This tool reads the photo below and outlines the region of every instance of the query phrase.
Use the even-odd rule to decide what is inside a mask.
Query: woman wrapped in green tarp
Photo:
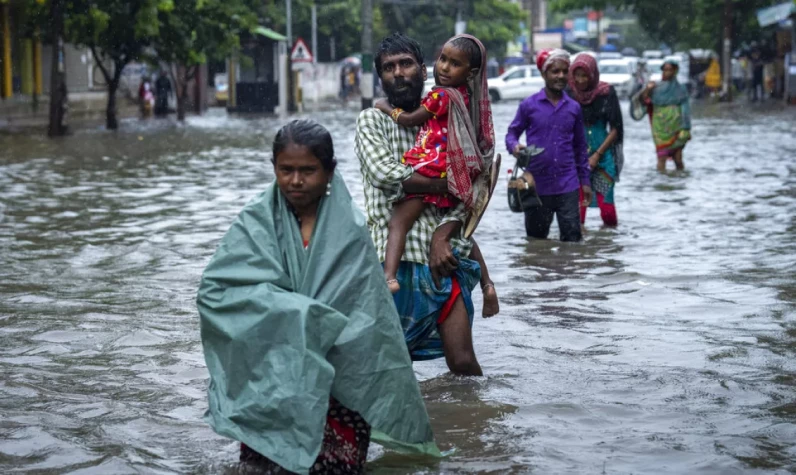
[[[255,464],[266,473],[363,473],[370,439],[396,450],[439,456],[392,298],[388,290],[362,213],[356,208],[341,177],[334,173],[335,161],[331,136],[325,128],[311,120],[292,121],[278,132],[272,150],[276,181],[247,205],[226,234],[203,275],[197,300],[201,321],[201,337],[210,378],[207,420],[217,433],[241,441],[241,461]]]

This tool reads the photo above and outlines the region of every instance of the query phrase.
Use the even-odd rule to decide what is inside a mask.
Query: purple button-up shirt
[[[539,93],[532,95],[520,103],[516,116],[507,131],[506,144],[510,154],[519,142],[520,135],[525,132],[527,143],[544,148],[544,152],[532,158],[527,170],[533,175],[539,195],[551,195],[567,193],[577,190],[582,185],[590,185],[590,169],[588,163],[587,148],[584,125],[580,105],[565,94],[555,107],[549,100],[543,88]]]

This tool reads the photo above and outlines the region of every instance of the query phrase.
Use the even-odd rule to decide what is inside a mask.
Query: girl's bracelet
[[[494,288],[494,284],[492,283],[486,283],[488,284],[484,284],[481,288],[483,290],[485,290],[490,287]]]
[[[404,112],[404,110],[400,108],[395,108],[391,111],[390,116],[393,121],[397,123],[398,118],[400,114]]]

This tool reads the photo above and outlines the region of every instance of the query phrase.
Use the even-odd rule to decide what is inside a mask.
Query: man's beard
[[[382,87],[390,103],[395,107],[408,111],[412,111],[418,108],[420,104],[422,96],[424,84],[421,70],[414,77],[407,81],[402,78],[398,78],[390,85],[387,81],[383,82]],[[406,89],[397,90],[403,87]]]

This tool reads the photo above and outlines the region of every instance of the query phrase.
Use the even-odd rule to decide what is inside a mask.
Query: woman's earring
[[[331,188],[332,186],[330,181],[328,184],[327,182],[327,189],[325,194],[327,195],[325,196],[330,196],[331,194]]]

